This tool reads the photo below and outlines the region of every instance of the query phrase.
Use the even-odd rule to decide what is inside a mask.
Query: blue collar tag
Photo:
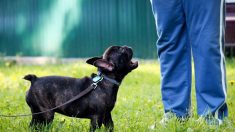
[[[97,76],[92,79],[94,83],[100,82],[100,81],[104,78],[100,76]]]
[[[99,71],[97,76],[96,74],[96,76],[92,78],[93,84],[96,88],[97,86],[97,84],[104,79],[114,84],[119,86],[121,84],[115,80],[108,77],[104,75],[100,72]]]

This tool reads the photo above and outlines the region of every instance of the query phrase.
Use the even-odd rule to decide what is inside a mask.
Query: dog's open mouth
[[[131,67],[137,67],[138,65],[138,61],[133,61],[131,60],[129,64],[130,64]]]
[[[130,60],[129,65],[133,68],[139,67],[138,66],[138,61],[135,61],[131,60],[133,56],[133,52],[131,48],[127,48],[128,52],[127,53],[129,59],[130,57]]]

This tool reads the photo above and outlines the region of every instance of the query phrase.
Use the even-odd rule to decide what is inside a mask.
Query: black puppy
[[[52,122],[54,117],[54,113],[57,112],[67,116],[81,118],[87,118],[91,120],[91,125],[90,130],[94,132],[96,128],[100,128],[103,123],[107,129],[113,131],[113,123],[111,115],[111,112],[114,107],[116,100],[119,85],[126,75],[134,69],[138,67],[138,62],[133,62],[131,61],[133,54],[132,49],[126,46],[110,46],[105,52],[102,57],[95,57],[87,60],[86,63],[93,65],[98,68],[99,75],[97,75],[90,77],[85,77],[80,79],[67,77],[53,76],[48,76],[39,78],[34,75],[28,75],[23,78],[30,81],[31,81],[31,86],[26,96],[26,101],[30,108],[32,113],[46,111],[62,104],[74,97],[86,89],[97,84],[97,87],[89,93],[85,95],[81,98],[70,103],[66,105],[42,114],[34,115],[33,114],[30,126],[45,124]]]

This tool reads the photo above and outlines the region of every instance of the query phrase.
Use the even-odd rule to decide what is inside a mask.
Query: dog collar
[[[104,79],[116,85],[120,86],[120,83],[115,80],[108,77],[100,72],[98,72],[98,74],[93,78],[92,79],[94,87],[95,85],[96,87],[98,83]]]

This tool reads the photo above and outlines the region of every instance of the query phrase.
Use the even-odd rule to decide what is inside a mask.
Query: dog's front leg
[[[114,128],[114,126],[112,118],[110,111],[109,113],[106,113],[104,118],[103,123],[104,124],[106,129],[110,132],[112,132]]]
[[[102,123],[102,118],[99,116],[94,116],[91,118],[90,127],[90,132],[94,132],[96,129],[101,127]]]

